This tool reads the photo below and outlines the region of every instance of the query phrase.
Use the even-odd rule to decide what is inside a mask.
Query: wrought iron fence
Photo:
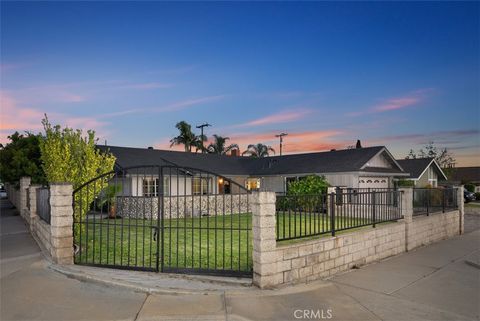
[[[212,173],[192,168],[172,166],[144,166],[140,165],[114,171],[100,176],[88,182],[74,191],[74,237],[76,248],[75,263],[80,264],[116,268],[163,272],[247,276],[252,276],[252,221],[249,200],[250,193],[242,186],[225,177]]]
[[[413,215],[429,215],[435,213],[439,213],[444,212],[451,209],[458,209],[457,188],[414,188],[413,191]]]
[[[354,190],[348,191],[342,190],[340,193],[305,195],[283,195],[277,196],[276,209],[276,235],[277,241],[295,239],[330,233],[334,236],[336,232],[370,225],[374,227],[380,223],[402,219],[401,206],[401,192],[394,190],[388,190],[361,192]]]
[[[50,224],[50,202],[49,204],[50,191],[48,187],[41,187],[43,188],[38,188],[36,192],[36,202],[37,214],[41,219],[49,224]]]

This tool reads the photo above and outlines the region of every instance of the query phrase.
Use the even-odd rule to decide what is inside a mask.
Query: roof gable
[[[410,173],[409,178],[414,179],[419,179],[427,169],[431,166],[433,166],[439,175],[443,177],[446,181],[447,177],[446,176],[434,158],[419,158],[415,159],[408,159],[396,160],[401,165],[405,172]]]

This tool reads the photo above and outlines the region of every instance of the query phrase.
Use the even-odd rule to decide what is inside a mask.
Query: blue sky
[[[288,132],[285,142],[285,152],[292,153],[348,147],[360,138],[365,146],[385,145],[398,157],[404,157],[410,148],[417,149],[430,140],[453,151],[460,165],[480,165],[479,118],[480,63],[479,3],[475,2],[273,3],[46,2],[1,2],[2,120],[0,130],[1,141],[14,130],[40,131],[40,119],[45,112],[53,122],[86,129],[92,128],[111,145],[167,148],[169,139],[176,134],[175,123],[183,119],[195,125],[207,121],[213,125],[206,133],[228,136],[244,148],[249,143],[267,143],[278,149],[275,133]]]

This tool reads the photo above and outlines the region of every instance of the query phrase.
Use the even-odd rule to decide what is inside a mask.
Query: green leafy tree
[[[210,144],[207,148],[207,152],[214,154],[219,154],[223,155],[234,149],[239,149],[239,146],[236,144],[231,144],[227,146],[226,147],[227,141],[231,139],[228,137],[223,137],[215,134],[213,135],[214,139],[214,142]]]
[[[258,144],[252,144],[248,145],[247,150],[242,153],[242,155],[248,155],[251,157],[259,158],[264,157],[268,157],[271,153],[275,154],[275,150],[270,146],[260,143],[256,143]]]
[[[62,129],[60,125],[52,126],[49,122],[46,115],[42,122],[45,131],[44,138],[40,143],[41,157],[43,164],[43,168],[48,182],[70,182],[75,190],[83,184],[101,175],[106,174],[112,171],[115,163],[115,157],[109,153],[104,153],[96,148],[97,139],[93,130],[88,130],[86,135],[79,129],[75,130],[67,127]],[[92,203],[108,185],[112,175],[106,175],[95,181],[95,188],[84,189],[81,193],[76,193],[74,200],[75,206],[74,218],[78,221],[83,221]]]
[[[175,137],[170,140],[171,146],[179,145],[183,145],[186,152],[191,152],[194,147],[196,151],[200,150],[202,151],[206,150],[203,144],[208,138],[204,135],[196,135],[192,130],[191,125],[184,121],[180,121],[174,126],[179,130],[179,135]]]
[[[9,141],[5,146],[0,144],[0,177],[1,181],[10,183],[17,184],[20,178],[24,176],[28,176],[32,178],[32,183],[38,184],[42,184],[46,183],[45,174],[41,165],[40,152],[40,142],[43,138],[39,135],[35,135],[31,133],[27,133],[23,135],[16,132],[8,137]]]

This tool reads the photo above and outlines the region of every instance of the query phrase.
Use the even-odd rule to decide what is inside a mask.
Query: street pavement
[[[148,294],[124,288],[80,281],[52,270],[20,218],[6,201],[2,200],[0,206],[1,216],[0,289],[0,320],[7,320],[260,320],[462,320],[478,320],[480,301],[480,229],[458,237],[428,246],[337,276],[332,279],[275,290],[261,291],[252,287],[239,290],[220,287],[218,291],[182,293]]]

